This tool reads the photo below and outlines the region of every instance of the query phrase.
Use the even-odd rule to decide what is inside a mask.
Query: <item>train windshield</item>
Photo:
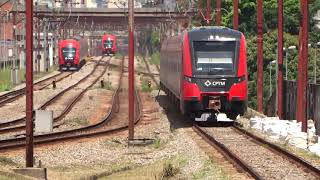
[[[62,48],[62,53],[64,58],[71,58],[75,57],[76,52],[76,48],[72,47],[64,47],[66,48]]]
[[[234,74],[235,55],[236,49],[236,41],[196,41],[193,45],[194,49],[194,53],[195,61],[194,60],[195,68],[195,74],[202,75],[230,75]]]
[[[111,40],[108,40],[104,41],[104,47],[107,48],[112,48],[113,44],[113,41]]]

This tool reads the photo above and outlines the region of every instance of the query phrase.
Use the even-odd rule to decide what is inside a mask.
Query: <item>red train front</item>
[[[246,111],[247,105],[247,75],[246,52],[246,44],[244,35],[238,31],[222,27],[202,27],[185,32],[178,36],[169,38],[162,44],[161,55],[161,61],[160,78],[161,88],[179,105],[182,112],[192,117],[199,117],[204,113],[210,113],[216,116],[216,113],[223,112],[231,119],[235,119],[239,114],[241,115]]]
[[[117,50],[116,45],[116,36],[107,34],[104,34],[102,38],[102,42],[101,40],[102,46],[102,54],[106,54],[108,55],[113,54],[113,55],[115,54]]]
[[[59,53],[59,62],[60,70],[77,70],[82,67],[81,66],[85,64],[84,58],[89,55],[88,54],[88,39],[80,37],[76,37],[76,39],[70,39],[60,40],[58,45]]]

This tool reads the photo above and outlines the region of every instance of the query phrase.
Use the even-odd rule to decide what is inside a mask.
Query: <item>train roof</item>
[[[78,40],[72,39],[63,39],[59,41],[60,46],[64,46],[68,44],[80,45],[80,42]]]
[[[204,26],[200,27],[196,27],[188,31],[188,36],[190,40],[195,41],[203,40],[222,41],[235,41],[240,39],[242,34],[241,32],[236,30],[221,26]]]
[[[115,39],[116,39],[116,36],[111,34],[104,34],[102,37],[102,39],[110,38]]]

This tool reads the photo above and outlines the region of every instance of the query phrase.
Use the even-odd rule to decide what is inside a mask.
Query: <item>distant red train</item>
[[[117,44],[116,40],[117,40],[116,36],[108,34],[104,34],[102,37],[101,44],[102,50],[102,54],[106,54],[108,55],[113,54],[113,56],[116,52],[117,50]]]
[[[79,40],[74,39],[70,39],[60,40],[58,45],[59,51],[59,66],[60,70],[78,70],[85,63],[84,59],[88,54],[88,43],[87,39],[83,38],[79,38]]]
[[[161,87],[173,101],[178,104],[182,113],[194,118],[199,117],[204,113],[209,113],[215,117],[217,113],[221,112],[225,113],[231,119],[235,119],[239,114],[243,115],[247,107],[247,96],[248,92],[247,83],[246,41],[244,36],[241,32],[227,28],[221,27],[201,27],[185,32],[178,36],[170,37],[163,42],[161,50],[160,73],[160,81]]]

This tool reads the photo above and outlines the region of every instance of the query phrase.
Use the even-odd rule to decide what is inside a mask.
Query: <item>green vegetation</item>
[[[108,80],[104,82],[104,85],[103,89],[109,90],[113,90],[112,83],[112,82]],[[101,88],[101,85],[100,86]]]
[[[8,91],[12,89],[13,87],[11,83],[11,69],[7,69],[3,70],[4,69],[0,70],[0,92],[4,91]],[[25,74],[25,70],[19,70],[18,74],[19,76],[19,80],[21,81],[25,81],[24,74]]]
[[[17,165],[17,163],[16,163],[11,159],[7,157],[1,156],[0,157],[0,164],[7,165]]]
[[[85,126],[89,125],[89,121],[87,119],[83,118],[77,118],[72,121],[77,125],[84,126]]]
[[[141,88],[142,92],[151,92],[153,89],[152,84],[150,87],[149,82],[150,80],[149,79],[144,77],[145,76],[141,76],[140,79],[141,84]]]
[[[104,142],[104,143],[108,148],[112,148],[123,147],[123,144],[120,142],[122,141],[116,138],[112,138],[111,140],[109,139]]]
[[[123,54],[119,53],[116,53],[114,57],[117,59],[122,59],[123,58]]]
[[[187,159],[180,155],[176,155],[176,156],[166,160],[156,162],[156,163],[150,165],[146,165],[141,167],[137,167],[134,165],[130,166],[128,165],[126,169],[123,168],[117,172],[118,171],[112,171],[115,173],[104,173],[106,174],[102,179],[140,179],[179,179],[179,176],[182,168],[187,164]],[[181,178],[184,179],[186,178]]]
[[[161,176],[162,178],[160,179],[167,178],[173,177],[177,174],[178,174],[180,170],[179,169],[178,167],[174,167],[172,163],[168,162],[164,164],[163,170],[161,174]]]
[[[154,140],[153,145],[153,146],[156,150],[157,149],[163,148],[166,143],[166,142],[162,140],[158,137]]]
[[[12,89],[13,87],[13,85],[11,83],[11,69],[1,69],[0,72],[0,92],[4,91],[8,91]],[[57,69],[57,67],[56,66],[52,66],[49,70],[48,68],[48,72],[46,72],[34,73],[34,80],[36,80],[48,74],[53,72],[53,71]],[[18,78],[19,82],[24,83],[25,81],[25,69],[21,69],[19,70],[18,71]]]
[[[152,54],[150,61],[150,63],[156,65],[160,65],[160,53],[158,52],[156,52]]]
[[[213,162],[211,159],[209,159],[205,161],[201,169],[194,173],[192,179],[199,180],[197,179],[202,179],[210,177],[209,179],[220,179],[222,180],[231,179],[227,173],[223,171],[223,169],[219,167],[218,167],[215,165],[220,163]]]

